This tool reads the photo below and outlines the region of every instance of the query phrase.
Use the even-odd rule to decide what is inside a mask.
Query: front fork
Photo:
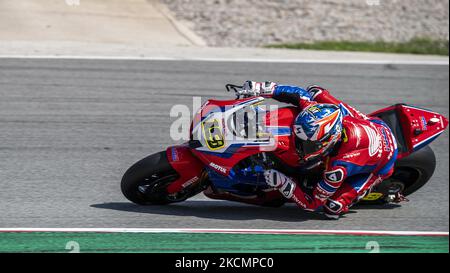
[[[193,155],[190,149],[187,145],[180,145],[167,148],[166,152],[168,160],[173,169],[179,174],[179,178],[170,184],[167,188],[168,194],[174,194],[185,190],[198,188],[197,186],[201,184],[202,180],[202,176],[204,168],[204,164],[198,159]]]

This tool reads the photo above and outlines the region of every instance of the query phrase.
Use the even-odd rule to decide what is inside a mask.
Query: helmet
[[[307,107],[296,117],[294,127],[295,133],[299,140],[297,144],[297,149],[302,160],[306,161],[328,154],[334,146],[340,139],[342,134],[342,126],[343,114],[341,110],[338,106],[331,104],[315,104]]]

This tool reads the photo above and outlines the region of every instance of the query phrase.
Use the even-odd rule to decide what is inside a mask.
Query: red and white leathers
[[[347,104],[335,98],[325,89],[316,86],[308,88],[307,95],[302,88],[286,86],[277,86],[273,93],[273,98],[283,101],[293,103],[293,98],[297,98],[297,105],[303,109],[313,104],[334,104],[339,106],[344,115],[342,127],[343,128],[341,141],[337,143],[332,152],[323,159],[324,167],[323,176],[312,192],[312,196],[306,193],[292,181],[280,186],[280,191],[288,198],[292,200],[305,210],[314,211],[323,205],[327,215],[337,215],[347,212],[350,206],[361,198],[380,182],[392,175],[397,153],[396,141],[390,129],[382,120],[368,117]]]

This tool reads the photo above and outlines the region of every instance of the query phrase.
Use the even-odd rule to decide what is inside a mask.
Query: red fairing
[[[200,151],[194,149],[190,150],[199,160],[210,167],[217,172],[222,175],[228,175],[233,166],[243,159],[247,157],[260,152],[260,149],[257,147],[244,147],[235,151],[232,156],[227,158],[212,154],[207,153]],[[193,138],[192,133],[192,129],[203,120],[201,119],[209,115],[209,113],[214,112],[224,112],[220,109],[225,108],[231,108],[235,105],[256,99],[254,98],[245,98],[247,99],[231,100],[209,100],[203,104],[199,111],[195,115],[191,124],[191,141]],[[222,119],[222,123],[224,122]]]
[[[448,120],[443,116],[435,112],[407,105],[401,105],[398,109],[404,134],[407,141],[408,147],[410,150],[415,151],[428,144],[441,134],[448,126]]]
[[[212,99],[205,102],[199,110],[194,116],[193,121],[191,125],[191,133],[192,131],[192,127],[202,121],[202,117],[206,117],[209,113],[216,111],[222,107],[233,107],[233,105],[240,104],[238,103],[249,101],[255,99],[253,98],[245,98],[247,99],[231,100],[212,100]]]
[[[204,168],[204,164],[195,157],[194,157],[190,148],[186,145],[181,145],[179,146],[175,146],[169,147],[166,151],[167,157],[170,164],[177,172],[180,176],[177,180],[170,184],[167,190],[169,194],[181,191],[186,187],[195,183],[199,181],[201,175]]]
[[[242,160],[252,155],[261,153],[262,149],[267,148],[267,151],[274,152],[277,157],[290,166],[295,167],[299,165],[299,161],[300,159],[295,147],[295,134],[292,134],[292,124],[299,111],[299,109],[295,107],[288,107],[284,108],[280,108],[275,111],[268,112],[265,118],[265,123],[267,127],[279,132],[281,132],[277,135],[273,135],[275,142],[275,146],[271,148],[255,146],[244,146],[239,148],[233,153],[231,157],[224,157],[210,153],[206,153],[194,149],[190,151],[199,159],[221,175],[228,175],[233,167]],[[200,114],[198,113],[194,120],[198,122],[202,119],[198,115],[207,115],[208,112],[212,111],[218,107],[230,107],[230,104],[252,100],[250,99],[244,99],[246,100],[230,101],[209,101],[204,107]],[[287,130],[291,131],[287,134],[281,133]]]
[[[292,167],[299,167],[300,158],[295,145],[296,135],[292,133],[288,135],[281,134],[276,136],[277,144],[277,149],[273,152],[277,157],[287,164]],[[273,124],[277,124],[278,128],[285,128],[289,127],[293,130],[292,126],[296,117],[300,111],[298,107],[287,107],[283,108],[280,108],[276,113],[272,112],[268,113],[267,118],[266,116],[267,125]]]
[[[432,111],[409,105],[400,104],[381,109],[369,115],[372,116],[377,116],[390,111],[394,111],[398,117],[401,128],[401,133],[403,133],[403,137],[406,145],[407,151],[399,154],[398,158],[404,157],[415,151],[416,151],[432,142],[436,138],[448,127],[448,119],[438,113]]]
[[[202,161],[207,164],[212,169],[218,173],[222,175],[228,176],[231,170],[237,163],[246,158],[252,155],[260,153],[262,151],[256,147],[245,147],[237,149],[231,157],[227,158],[216,156],[212,154],[207,154],[203,152],[195,150],[191,150],[192,153]]]

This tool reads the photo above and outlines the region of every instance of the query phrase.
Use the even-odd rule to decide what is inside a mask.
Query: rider
[[[342,214],[347,212],[350,206],[365,196],[373,187],[392,175],[395,161],[398,153],[395,137],[388,126],[380,119],[368,117],[345,103],[335,98],[325,89],[318,86],[309,86],[306,90],[300,87],[280,85],[273,82],[261,82],[247,81],[240,94],[248,96],[261,96],[296,105],[302,110],[295,119],[294,130],[298,140],[297,151],[303,163],[318,162],[323,165],[323,174],[319,182],[314,188],[311,194],[305,192],[290,178],[275,170],[269,170],[265,172],[266,181],[271,187],[278,188],[284,197],[293,201],[302,208],[309,211],[314,211],[323,205],[325,216],[336,220]]]

